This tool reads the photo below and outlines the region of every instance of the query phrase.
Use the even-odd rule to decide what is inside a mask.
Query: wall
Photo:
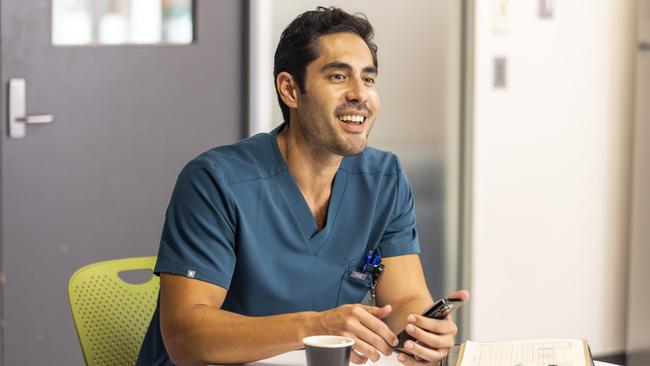
[[[588,338],[595,355],[623,352],[625,337],[626,290],[631,129],[635,44],[635,1],[556,1],[553,18],[538,18],[538,1],[528,0],[509,1],[506,21],[493,17],[494,1],[475,1],[473,90],[473,200],[471,228],[472,275],[471,338],[477,340],[498,340],[549,337]],[[507,57],[507,88],[493,88],[493,59],[496,55]]]
[[[629,277],[629,284],[626,351],[628,355],[627,366],[640,366],[650,364],[650,288],[647,283],[650,278],[650,248],[648,244],[650,240],[650,177],[650,167],[648,163],[650,159],[650,106],[647,102],[650,98],[650,51],[638,52],[636,74],[636,118],[634,144],[634,157],[631,234]],[[639,0],[638,22],[639,40],[650,44],[650,0]]]

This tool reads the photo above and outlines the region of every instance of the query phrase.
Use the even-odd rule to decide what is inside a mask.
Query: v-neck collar
[[[319,230],[316,222],[302,192],[297,184],[288,167],[277,142],[277,135],[282,129],[286,127],[286,123],[284,123],[269,133],[271,142],[280,168],[282,172],[278,177],[280,184],[278,188],[293,209],[292,213],[301,227],[301,230],[312,254],[317,256],[320,249],[325,244],[334,224],[345,190],[347,177],[347,173],[339,167],[333,181],[328,205],[326,222],[324,227]]]

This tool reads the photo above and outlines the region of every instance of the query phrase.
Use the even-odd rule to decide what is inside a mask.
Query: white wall
[[[510,0],[506,32],[494,32],[491,1],[475,0],[475,47],[474,70],[473,191],[471,234],[472,291],[470,339],[495,340],[553,337],[588,338],[595,355],[623,352],[625,339],[626,287],[633,81],[634,73],[636,0],[601,1],[585,0],[554,1],[556,8],[552,19],[537,18],[538,0]],[[507,89],[493,89],[492,60],[496,55],[508,58]]]

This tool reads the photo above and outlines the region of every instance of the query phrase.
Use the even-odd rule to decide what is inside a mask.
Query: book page
[[[483,343],[466,341],[460,366],[584,366],[588,365],[585,354],[585,348],[583,340],[561,339],[517,341],[511,342],[487,342]]]

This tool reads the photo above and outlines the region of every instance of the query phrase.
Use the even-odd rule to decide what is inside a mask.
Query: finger
[[[425,361],[435,362],[439,361],[445,357],[448,353],[448,349],[433,349],[423,346],[412,341],[406,341],[405,344],[405,350],[413,356],[421,359]]]
[[[350,359],[352,363],[359,364],[361,365],[366,363],[368,359],[368,358],[362,355],[361,355],[355,351],[353,351],[352,350]]]
[[[361,305],[360,307],[365,310],[369,313],[380,319],[382,319],[388,315],[392,310],[392,309],[391,305],[386,305],[382,307],[371,306],[367,305]]]
[[[404,353],[401,353],[401,351],[397,357],[397,360],[401,363],[408,366],[414,365],[414,364],[416,361],[410,356]]]
[[[382,353],[388,357],[392,352],[392,347],[379,335],[368,328],[362,324],[359,324],[358,327],[354,328],[353,331],[359,339],[372,346],[374,350]],[[370,358],[374,360],[373,358],[368,355],[366,355]],[[380,355],[376,352],[377,356]]]
[[[422,316],[420,315],[412,314],[407,317],[408,322],[417,326],[420,328],[432,333],[440,334],[441,335],[451,334],[452,336],[456,334],[458,330],[456,325],[450,316],[444,319],[435,319]]]
[[[357,337],[353,346],[353,350],[358,354],[362,356],[375,362],[379,360],[380,355],[376,348],[362,339]]]
[[[387,325],[372,314],[366,311],[360,312],[357,315],[360,322],[373,333],[380,336],[383,342],[372,342],[373,345],[377,346],[377,349],[381,349],[384,354],[389,355],[393,346],[397,345],[398,342],[397,337],[390,329]],[[387,305],[388,310],[390,313],[390,305]]]
[[[454,344],[454,336],[449,334],[443,335],[428,332],[416,326],[409,324],[406,328],[406,332],[410,335],[417,341],[422,344],[430,348],[437,349],[446,349],[451,348]]]
[[[449,298],[454,298],[463,300],[463,302],[465,302],[469,301],[470,297],[470,295],[469,291],[465,290],[460,290],[458,291],[453,293],[447,296]]]
[[[400,355],[398,355],[397,360],[401,363],[405,365],[412,366],[438,366],[441,364],[438,362],[422,361],[417,359],[413,356],[410,355],[406,353],[400,353]]]

